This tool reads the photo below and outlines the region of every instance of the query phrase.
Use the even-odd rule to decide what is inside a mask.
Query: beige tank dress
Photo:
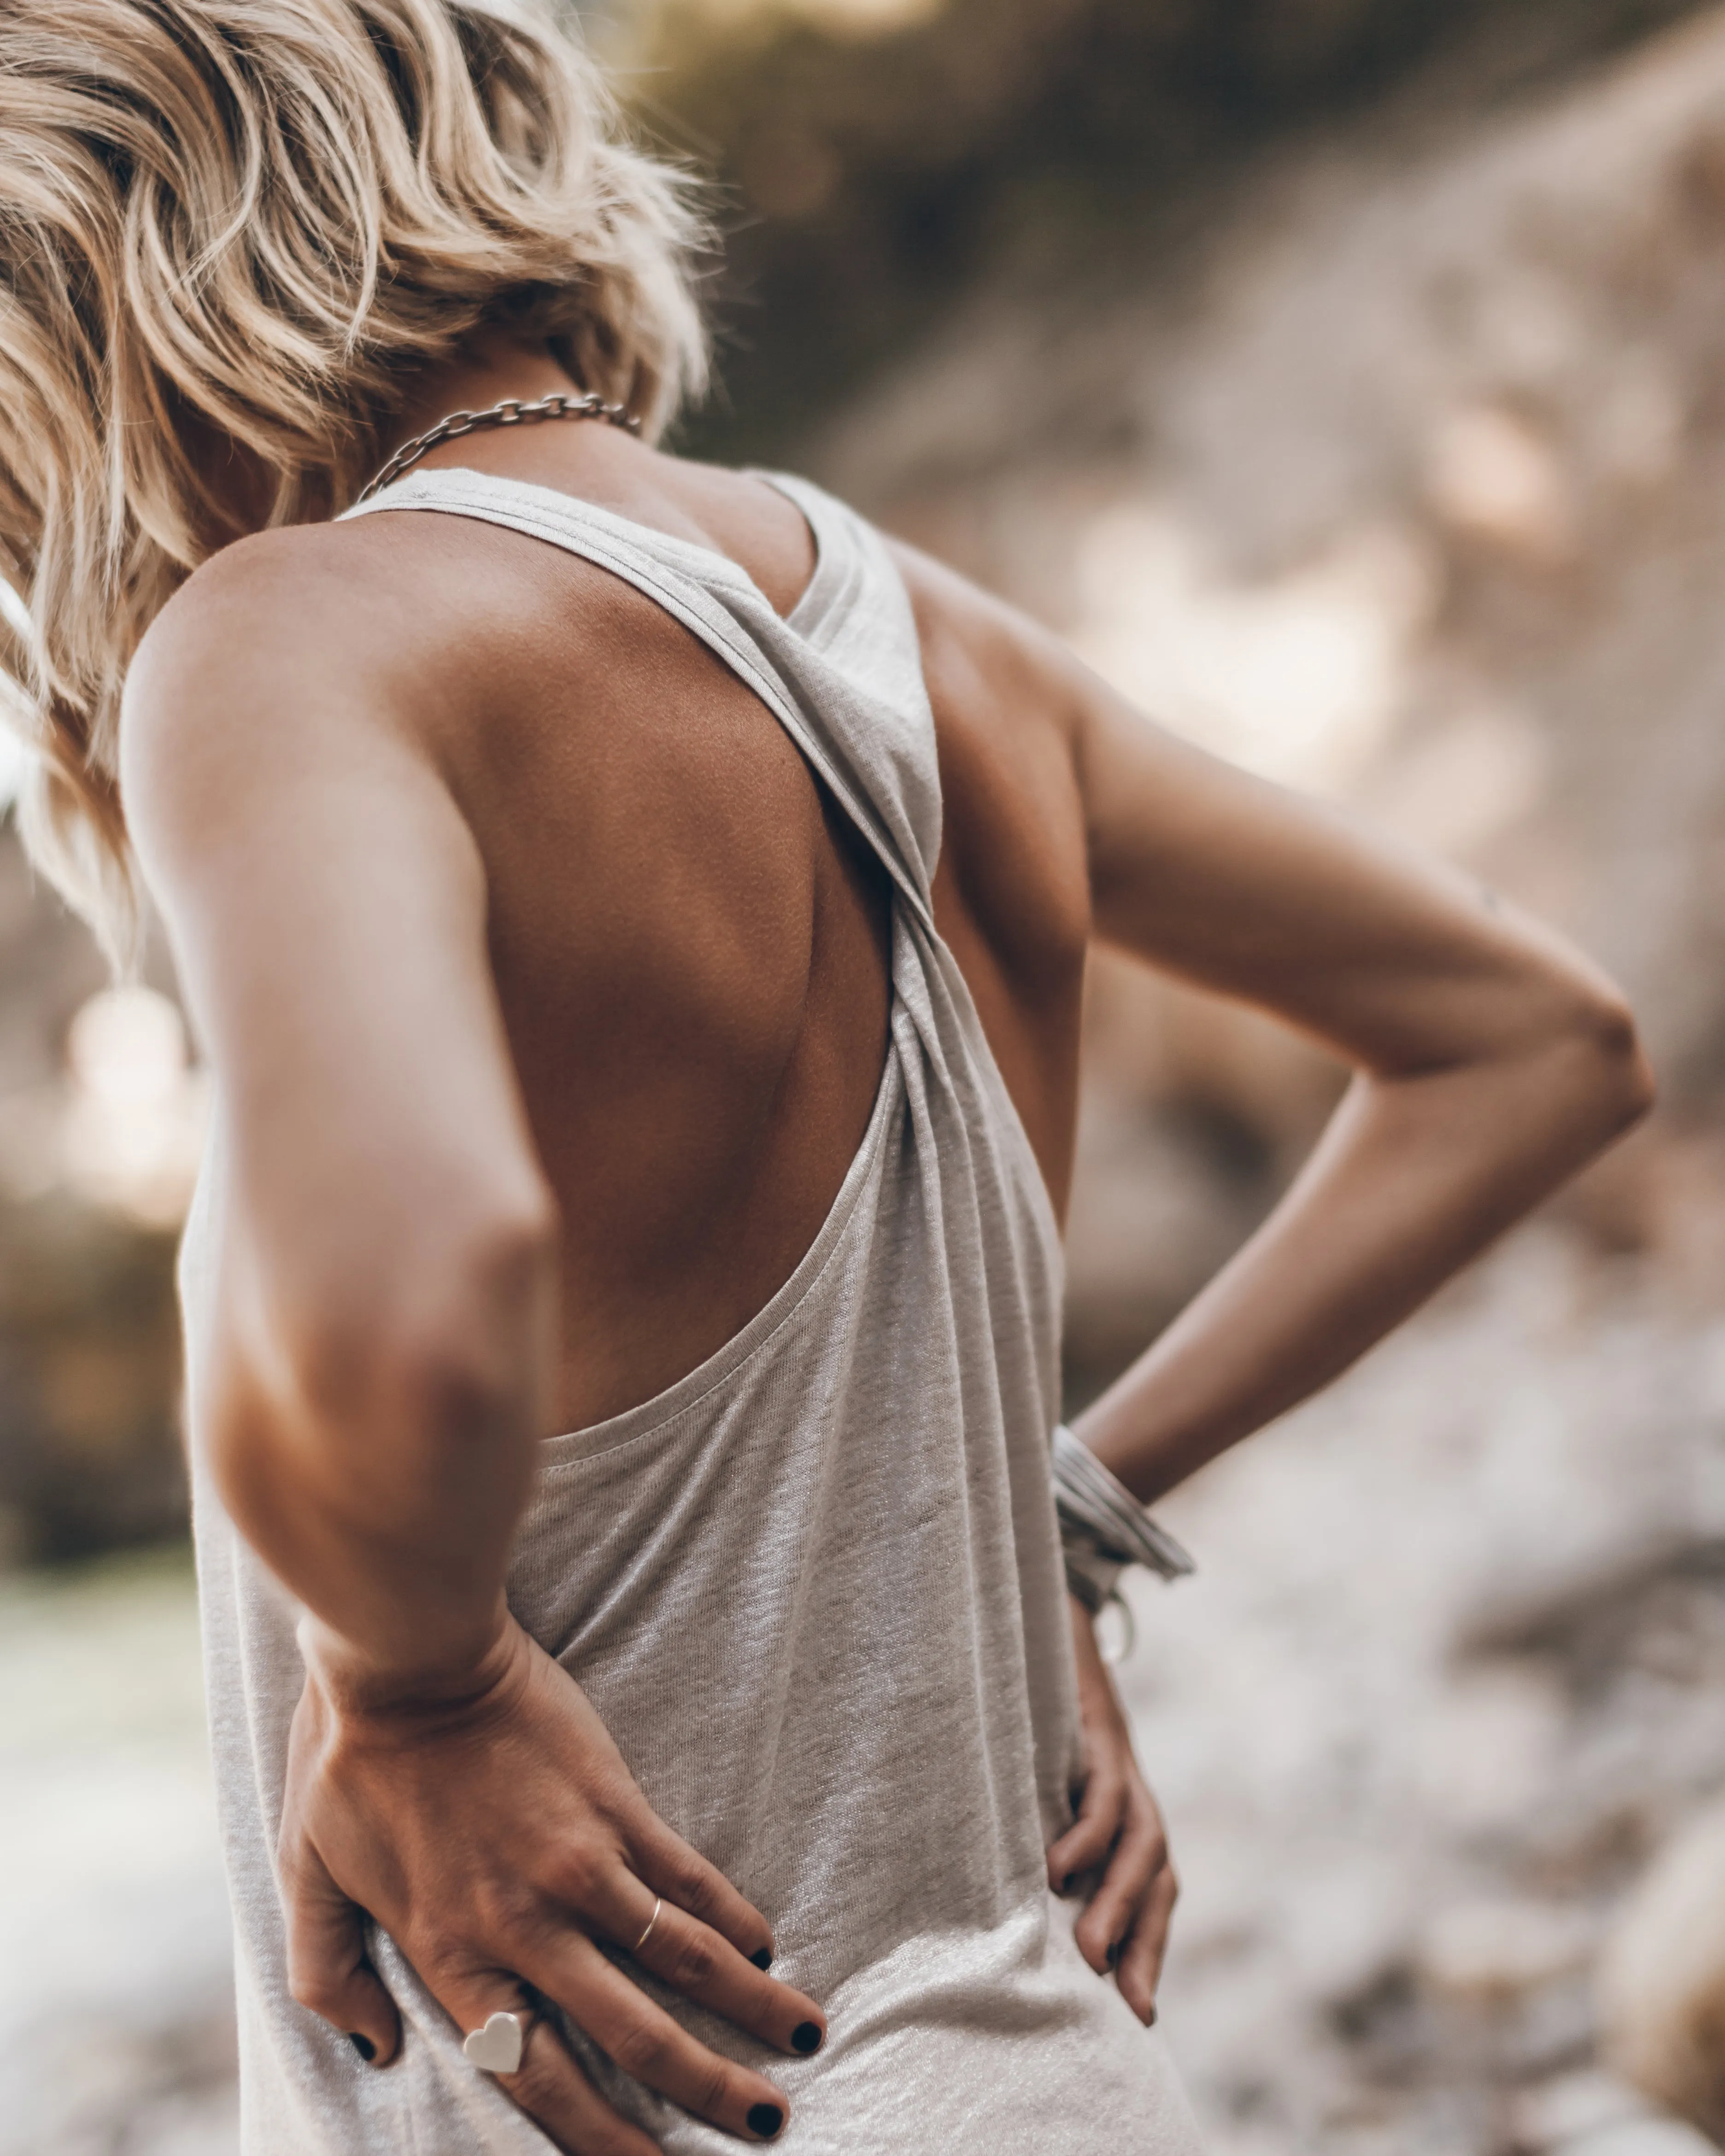
[[[1034,1159],[930,907],[942,814],[934,733],[907,594],[878,534],[809,483],[771,478],[807,516],[819,548],[813,582],[787,619],[729,559],[547,490],[459,470],[410,475],[353,514],[443,513],[502,526],[598,563],[660,603],[758,694],[880,856],[895,886],[890,1045],[866,1134],[814,1244],[760,1315],[701,1367],[641,1407],[547,1442],[508,1579],[516,1615],[585,1687],[657,1812],[726,1872],[774,1925],[779,1974],[824,2003],[831,2033],[813,2060],[777,2056],[665,1993],[665,2002],[706,2042],[768,2071],[793,2102],[779,2146],[798,2156],[1193,2156],[1199,2141],[1162,2042],[1083,1962],[1070,1938],[1075,1912],[1046,1891],[1044,1848],[1066,1824],[1080,1753],[1070,1638],[1048,1465],[1056,1409],[1061,1264],[1056,1226]],[[195,1502],[215,1763],[237,1931],[244,2156],[546,2156],[547,2140],[459,2051],[459,2035],[384,1937],[375,1954],[405,2019],[403,2055],[382,2072],[288,1996],[275,1852],[289,1725],[301,1686],[293,1605],[235,1532],[200,1471]],[[194,1441],[211,1273],[222,1246],[224,1176],[219,1119],[185,1240],[182,1273]],[[582,2054],[607,2095],[676,2156],[716,2156],[740,2146]]]

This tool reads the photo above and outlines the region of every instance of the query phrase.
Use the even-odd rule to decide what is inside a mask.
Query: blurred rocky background
[[[1201,1477],[1167,1510],[1203,1563],[1197,1581],[1137,1598],[1138,1647],[1122,1674],[1187,1883],[1163,2015],[1217,2156],[1694,2156],[1725,2142],[1725,8],[1666,0],[616,0],[593,21],[646,127],[721,178],[727,241],[711,292],[723,341],[721,395],[685,432],[695,454],[796,465],[1044,617],[1160,719],[1259,770],[1358,806],[1563,923],[1627,983],[1666,1089],[1654,1123],[1325,1398]],[[146,988],[109,993],[80,937],[28,883],[8,835],[0,853],[0,1527],[5,1896],[0,1921],[0,2153],[223,2156],[234,2145],[218,1916],[180,1530],[169,1270],[203,1102],[162,968]],[[1118,1369],[1262,1215],[1334,1098],[1339,1075],[1303,1042],[1105,957],[1097,959],[1070,1263],[1069,1389],[1080,1399]]]

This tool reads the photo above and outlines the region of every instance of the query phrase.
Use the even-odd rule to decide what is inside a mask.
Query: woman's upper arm
[[[413,1325],[414,1299],[437,1302],[456,1242],[545,1217],[546,1199],[518,1101],[486,960],[484,868],[458,806],[402,713],[409,688],[379,656],[364,583],[324,565],[299,534],[282,533],[219,556],[174,602],[145,641],[129,682],[122,726],[123,793],[145,874],[166,917],[195,1024],[213,1065],[232,1159],[235,1237],[268,1275],[271,1302],[299,1320]]]
[[[1198,986],[1262,1006],[1312,1034],[1355,1065],[1387,1075],[1509,1055],[1562,1034],[1589,1040],[1618,1059],[1635,1055],[1629,1015],[1612,984],[1568,944],[1465,877],[1327,804],[1296,795],[1212,757],[1151,721],[1111,689],[1050,631],[911,547],[895,550],[916,607],[931,685],[946,685],[946,723],[960,725],[972,752],[1017,768],[1039,806],[1045,855],[1079,852],[1092,934]],[[1038,891],[1052,887],[1047,875],[1028,880]]]
[[[1200,985],[1271,1009],[1365,1068],[1393,1074],[1517,1052],[1562,1031],[1579,1029],[1630,1051],[1633,1034],[1622,1001],[1607,978],[1566,943],[1461,875],[1327,804],[1296,795],[1213,757],[1147,721],[1067,653],[1057,660],[1073,716],[1073,750],[1085,810],[1096,934]]]

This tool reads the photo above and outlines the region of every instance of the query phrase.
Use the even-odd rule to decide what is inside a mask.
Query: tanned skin
[[[539,1440],[648,1399],[717,1348],[770,1299],[815,1236],[863,1134],[886,1050],[886,881],[773,717],[709,651],[650,601],[601,569],[516,533],[438,515],[401,514],[246,536],[202,567],[153,626],[132,670],[123,723],[124,793],[217,1083],[232,1173],[198,1443],[239,1527],[307,1610],[280,1852],[295,1997],[389,2061],[400,2043],[396,2010],[364,1957],[360,1909],[381,1922],[464,2030],[537,1986],[636,2078],[744,2140],[752,2106],[789,2107],[771,2081],[697,2044],[599,1954],[595,1939],[629,1946],[663,1896],[646,1966],[780,2051],[821,2007],[763,1973],[768,1921],[653,1815],[579,1687],[513,1625],[501,1583]],[[1356,1078],[1312,1163],[1265,1228],[1079,1424],[1084,1440],[1147,1500],[1327,1381],[1647,1108],[1651,1085],[1622,998],[1577,952],[1447,870],[1179,743],[1128,707],[1045,631],[920,555],[900,549],[935,712],[946,812],[934,905],[1060,1211],[1071,1178],[1083,969],[1092,939],[1280,1015],[1348,1060]],[[813,539],[795,506],[756,479],[672,459],[600,424],[478,434],[429,458],[552,486],[730,556],[787,613],[814,569]],[[1079,1945],[1149,2021],[1175,1888],[1160,1823],[1087,1620],[1073,1607],[1089,1780],[1049,1873],[1086,1897]],[[652,2156],[541,2020],[508,2091],[572,2156]],[[403,436],[451,410],[569,386],[543,351],[489,338],[425,384]],[[225,459],[237,506],[256,492],[238,451]]]

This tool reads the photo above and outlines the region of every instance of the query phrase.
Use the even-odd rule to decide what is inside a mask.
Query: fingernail
[[[1106,1953],[1107,1965],[1111,1969],[1117,1967],[1122,1950],[1121,1943],[1116,1942],[1110,1945]]]
[[[811,2021],[805,2021],[796,2027],[792,2035],[791,2041],[793,2048],[801,2054],[809,2055],[817,2051],[823,2041],[823,2033],[819,2025]]]
[[[362,2034],[350,2032],[348,2040],[355,2051],[362,2060],[368,2063],[373,2061],[376,2056],[376,2048],[372,2041]]]
[[[784,2114],[781,2108],[772,2104],[762,2103],[752,2107],[747,2114],[746,2123],[752,2132],[764,2139],[771,2139],[778,2134],[783,2124]]]
[[[749,1957],[754,1966],[764,1972],[770,1969],[773,1958],[771,1949],[762,1948]]]
[[[1076,1875],[1069,1873],[1062,1881],[1060,1892],[1063,1897],[1070,1896],[1076,1888]]]
[[[1145,2026],[1154,2026],[1158,2019],[1158,2008],[1153,2004],[1149,2010]]]

